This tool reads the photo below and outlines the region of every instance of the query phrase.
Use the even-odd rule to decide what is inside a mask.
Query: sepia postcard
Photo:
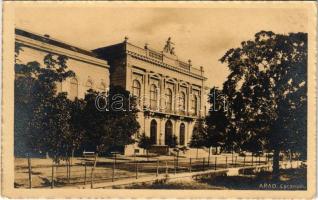
[[[251,198],[310,199],[316,196],[316,40],[317,10],[316,3],[312,1],[230,2],[214,1],[154,1],[4,1],[3,5],[1,141],[1,196],[11,198],[140,198],[173,199]]]

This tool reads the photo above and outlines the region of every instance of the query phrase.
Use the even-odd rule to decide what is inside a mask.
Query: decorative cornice
[[[168,64],[164,63],[154,59],[150,58],[147,57],[131,51],[127,50],[126,49],[126,53],[131,56],[138,59],[149,62],[153,64],[160,65],[160,66],[177,72],[182,73],[189,76],[202,80],[206,80],[207,78],[203,76],[195,74],[185,70],[180,69],[182,68],[177,68]]]

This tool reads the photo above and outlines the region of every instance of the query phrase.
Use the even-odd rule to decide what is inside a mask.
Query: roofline
[[[73,45],[69,44],[57,39],[49,37],[44,37],[46,36],[42,35],[23,29],[19,28],[15,28],[15,34],[18,35],[31,38],[35,40],[41,41],[47,43],[66,49],[77,52],[82,54],[100,59],[96,54],[92,52],[92,51],[77,47]]]

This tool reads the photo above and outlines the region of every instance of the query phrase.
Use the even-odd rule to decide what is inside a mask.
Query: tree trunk
[[[273,157],[273,177],[274,179],[278,179],[279,177],[279,158],[280,160],[279,156],[280,152],[279,148],[275,148],[274,150]]]

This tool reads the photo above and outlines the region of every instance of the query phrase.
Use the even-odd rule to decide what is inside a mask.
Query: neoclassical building
[[[68,69],[69,69],[75,72],[76,76],[57,84],[57,88],[58,92],[68,92],[68,97],[73,100],[75,97],[84,98],[86,91],[91,88],[98,91],[106,91],[109,86],[109,66],[105,60],[98,58],[96,54],[88,50],[83,49],[52,38],[48,35],[41,35],[17,28],[15,30],[15,43],[23,47],[18,56],[17,62],[23,63],[25,64],[29,62],[35,61],[39,62],[43,67],[43,58],[50,53],[54,55],[63,55],[68,57],[67,63]]]
[[[180,146],[187,146],[191,139],[192,134],[195,129],[196,123],[196,119],[207,114],[207,99],[208,89],[205,85],[205,80],[203,67],[193,67],[191,60],[185,61],[180,60],[175,54],[173,44],[169,38],[163,50],[159,51],[153,49],[146,45],[142,48],[130,43],[127,38],[121,43],[96,49],[91,51],[80,48],[52,38],[47,35],[41,35],[20,29],[15,29],[15,43],[21,45],[23,50],[19,53],[18,62],[25,63],[32,61],[37,61],[43,65],[43,57],[49,53],[56,55],[64,55],[68,57],[67,65],[69,69],[75,71],[76,77],[68,79],[61,83],[57,83],[58,91],[68,92],[68,98],[73,99],[76,97],[83,98],[87,90],[91,88],[98,91],[106,91],[110,84],[119,85],[131,92],[137,100],[140,112],[138,114],[138,120],[141,126],[139,134],[144,133],[150,137],[155,145],[154,146],[159,148],[166,147],[174,134],[177,138],[177,141]],[[125,154],[131,154],[139,147],[135,144],[129,145],[125,148]]]
[[[180,146],[187,146],[190,141],[192,133],[195,129],[196,119],[201,116],[205,115],[207,111],[206,104],[207,89],[205,86],[205,80],[203,67],[196,68],[192,65],[191,60],[185,61],[179,60],[175,54],[173,44],[169,38],[162,52],[151,48],[147,45],[140,47],[128,42],[128,38],[124,38],[126,39],[121,43],[96,49],[92,51],[97,53],[101,59],[107,60],[110,66],[110,84],[119,85],[130,91],[137,99],[140,111],[138,115],[138,119],[141,126],[140,133],[144,133],[150,137],[156,146],[166,146],[173,135],[177,136],[177,139]],[[126,147],[126,154],[133,152],[137,145]]]

